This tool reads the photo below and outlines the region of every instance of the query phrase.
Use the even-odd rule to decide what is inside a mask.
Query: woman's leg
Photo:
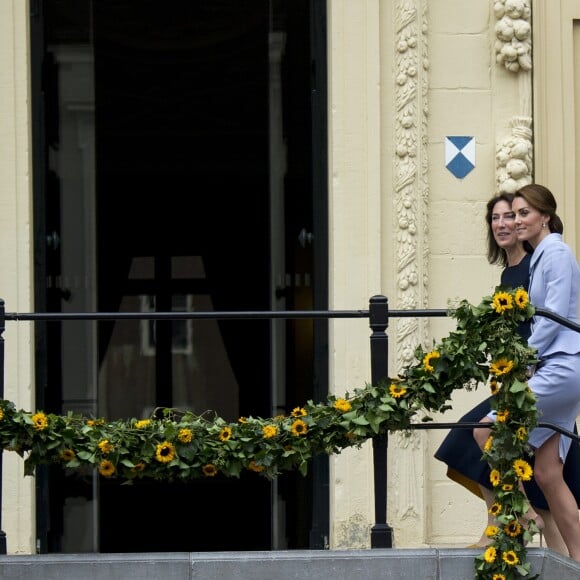
[[[547,501],[552,515],[567,547],[570,557],[580,562],[580,521],[576,502],[563,477],[563,465],[559,456],[559,434],[555,434],[535,451],[535,478]]]
[[[569,556],[566,545],[552,516],[549,510],[547,510],[536,508],[536,511],[542,519],[544,524],[543,533],[547,547],[551,550],[565,556]]]

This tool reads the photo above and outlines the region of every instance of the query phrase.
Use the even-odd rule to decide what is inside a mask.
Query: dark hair
[[[508,264],[507,252],[497,244],[491,227],[492,221],[493,210],[496,204],[501,201],[505,201],[511,206],[512,202],[514,198],[514,194],[508,193],[500,193],[491,198],[487,203],[486,208],[487,208],[485,218],[488,226],[487,235],[487,243],[488,247],[487,256],[489,264],[498,264],[505,268]]]
[[[549,216],[548,226],[551,233],[563,234],[563,222],[556,212],[557,207],[557,203],[553,194],[548,188],[538,184],[531,184],[521,187],[514,195],[514,197],[520,197],[526,200],[527,203],[541,213]]]

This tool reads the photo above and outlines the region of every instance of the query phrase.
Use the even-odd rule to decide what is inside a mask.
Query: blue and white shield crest
[[[464,178],[475,166],[475,138],[470,136],[447,136],[445,139],[445,166],[454,176],[460,179]]]

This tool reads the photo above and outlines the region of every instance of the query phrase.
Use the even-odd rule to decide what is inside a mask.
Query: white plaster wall
[[[29,85],[29,42],[28,19],[29,9],[27,0],[0,0],[0,273],[0,298],[5,300],[7,312],[29,311],[33,310],[32,277],[32,229]],[[34,479],[30,477],[23,478],[23,460],[14,453],[3,453],[2,530],[6,533],[8,553],[35,553]],[[5,380],[5,398],[14,401],[18,408],[33,409],[33,339],[30,326],[24,323],[14,324],[8,323],[4,334],[6,351]]]
[[[380,292],[382,258],[381,254],[380,129],[380,42],[378,24],[379,0],[330,0],[328,6],[329,36],[329,121],[330,154],[329,173],[330,225],[330,255],[329,266],[330,286],[329,309],[334,310],[367,309],[369,297]],[[331,459],[330,486],[331,548],[369,547],[369,527],[374,516],[374,505],[369,493],[372,489],[372,466],[369,461],[371,447],[366,444],[362,450],[348,450]],[[370,380],[369,327],[366,319],[338,319],[331,323],[330,365],[331,389],[339,395]]]

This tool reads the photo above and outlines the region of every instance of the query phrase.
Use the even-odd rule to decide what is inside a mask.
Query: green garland
[[[443,412],[451,408],[448,402],[453,391],[460,388],[474,389],[479,382],[489,385],[494,395],[492,405],[499,413],[485,451],[485,458],[491,465],[496,502],[493,508],[498,524],[486,530],[493,543],[475,561],[476,579],[509,580],[530,574],[525,544],[537,529],[521,524],[528,505],[518,483],[531,477],[527,439],[536,422],[535,399],[526,382],[526,369],[536,362],[534,350],[526,346],[516,332],[517,325],[530,318],[535,312],[524,289],[509,290],[498,286],[493,296],[484,297],[479,307],[462,300],[448,312],[457,320],[457,328],[430,351],[417,347],[414,362],[396,376],[376,385],[368,385],[340,398],[330,394],[325,402],[308,402],[288,415],[269,418],[241,417],[236,423],[228,422],[213,413],[196,414],[164,408],[161,418],[118,420],[110,422],[69,413],[65,416],[17,410],[12,402],[0,399],[0,446],[24,457],[25,475],[33,475],[38,464],[59,464],[72,473],[90,473],[96,468],[102,477],[130,481],[141,478],[172,481],[219,475],[239,477],[244,469],[272,478],[284,471],[297,469],[305,475],[310,460],[317,454],[334,454],[391,431],[409,429],[415,420],[431,421],[426,412]]]

